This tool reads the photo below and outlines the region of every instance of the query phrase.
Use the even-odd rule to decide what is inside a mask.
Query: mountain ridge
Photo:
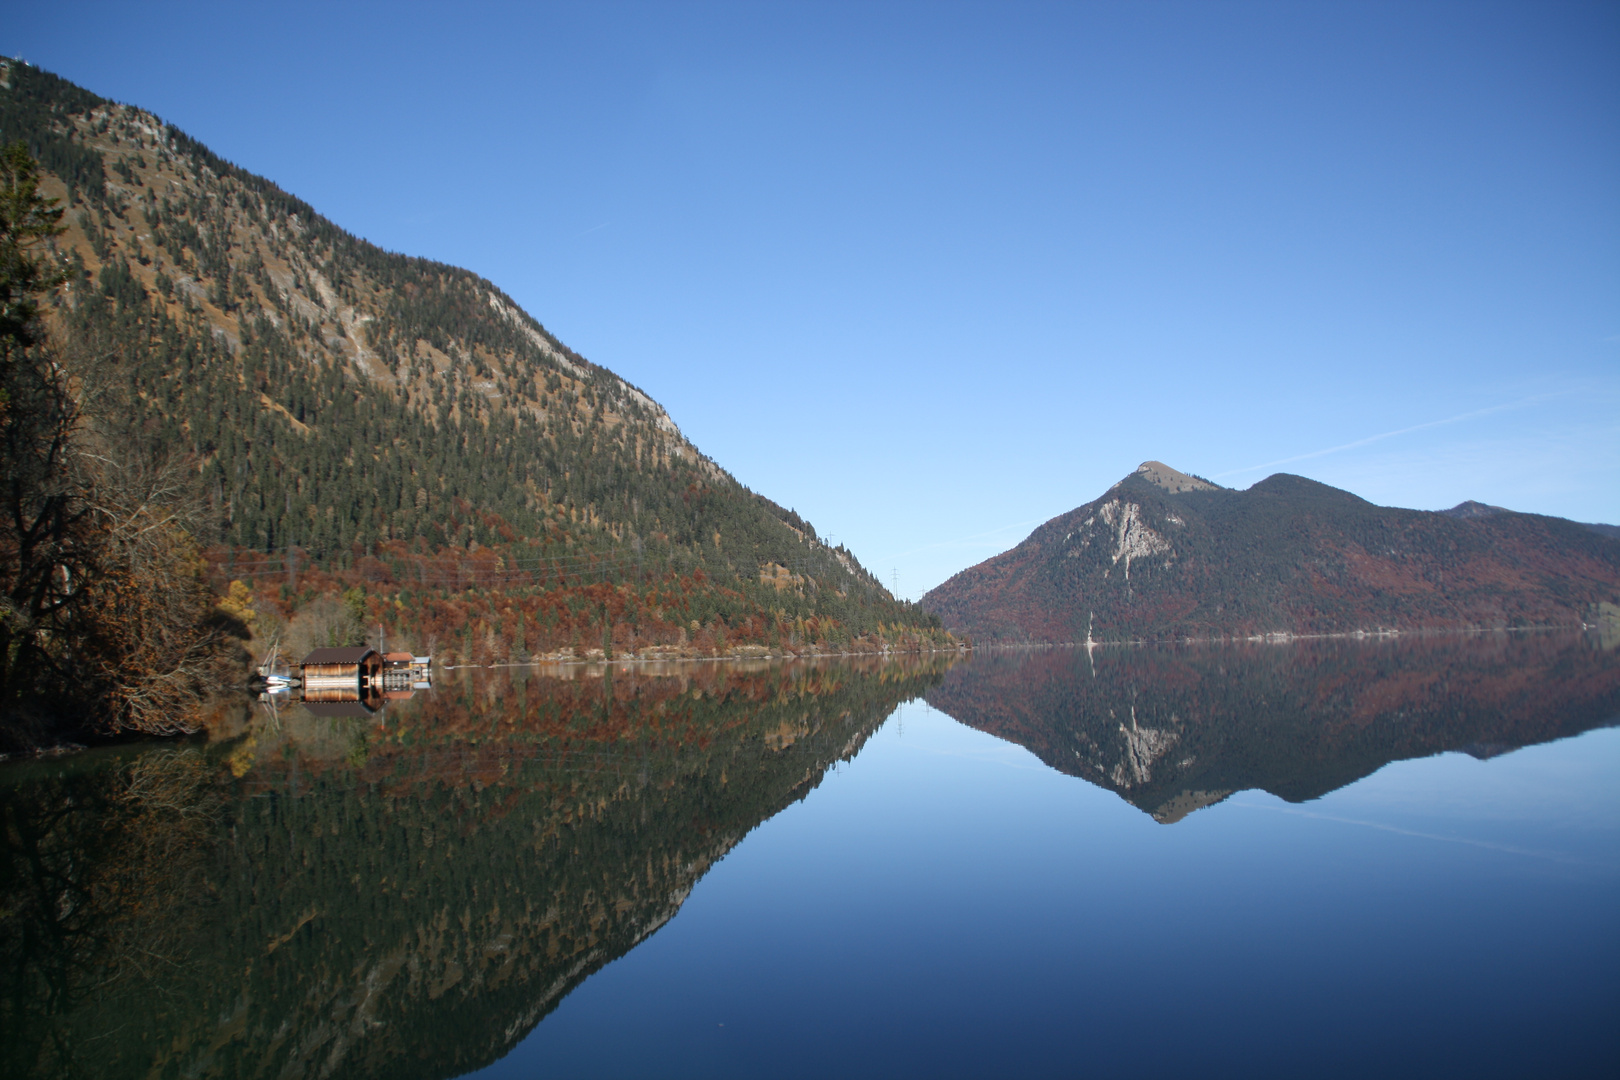
[[[984,640],[1049,641],[1180,639],[1583,624],[1620,599],[1620,545],[1590,526],[1557,518],[1503,511],[1432,512],[1379,507],[1356,495],[1304,477],[1279,472],[1244,490],[1226,489],[1150,460],[1112,486],[1102,496],[1041,525],[1016,547],[955,575],[919,601],[953,630]]]
[[[465,269],[385,250],[347,232],[268,180],[230,163],[148,111],[114,102],[20,61],[0,61],[0,141],[22,140],[40,167],[41,190],[65,209],[56,263],[69,279],[46,303],[46,322],[70,354],[97,358],[116,438],[132,455],[183,460],[214,522],[199,540],[216,591],[242,579],[264,624],[293,622],[324,594],[358,593],[346,633],[381,625],[391,641],[439,639],[446,656],[468,662],[572,651],[627,655],[645,647],[722,656],[735,645],[792,651],[950,644],[930,615],[892,596],[846,547],[828,545],[798,513],[746,487],[684,437],[674,419],[643,390],[569,348],[493,283]]]

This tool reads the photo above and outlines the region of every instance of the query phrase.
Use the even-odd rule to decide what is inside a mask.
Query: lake
[[[0,891],[0,1071],[9,1076],[351,1076],[456,1077],[1183,1075],[1614,1076],[1620,1064],[1620,652],[1578,635],[1524,634],[1162,648],[1048,649],[844,661],[448,671],[435,689],[364,720],[245,710],[209,744],[131,746],[0,766],[5,851]]]

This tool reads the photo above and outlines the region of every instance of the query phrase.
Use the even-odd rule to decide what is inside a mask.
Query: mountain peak
[[[925,595],[921,603],[955,632],[1016,641],[1130,641],[1528,626],[1574,626],[1597,621],[1597,612],[1620,597],[1620,544],[1594,535],[1609,531],[1533,514],[1473,512],[1477,520],[1458,520],[1457,514],[1378,507],[1354,494],[1305,477],[1279,472],[1244,490],[1223,489],[1150,460],[1120,481],[1106,495],[1042,525],[1028,542],[960,573]]]
[[[1181,472],[1157,461],[1150,460],[1140,464],[1134,474],[1172,494],[1188,491],[1207,491],[1220,490],[1218,486],[1202,479]]]
[[[1467,519],[1474,519],[1494,516],[1499,514],[1512,513],[1508,509],[1472,500],[1468,500],[1440,513],[1456,518]]]

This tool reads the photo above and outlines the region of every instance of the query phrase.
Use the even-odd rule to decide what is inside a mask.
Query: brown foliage
[[[231,677],[231,633],[244,636],[246,630],[217,610],[191,532],[208,527],[208,512],[195,483],[196,471],[183,459],[129,451],[130,439],[115,441],[92,425],[81,437],[86,499],[91,508],[97,558],[85,613],[81,655],[104,692],[102,727],[165,735],[197,729],[201,708],[215,688]],[[125,452],[112,452],[119,441]]]
[[[195,471],[186,460],[152,453],[121,419],[131,414],[105,388],[118,356],[75,341],[11,349],[6,356],[6,388],[30,406],[1,417],[5,472],[0,491],[0,738],[18,745],[53,740],[66,728],[77,732],[130,730],[157,735],[196,729],[205,699],[230,673],[234,636],[246,636],[239,622],[216,611],[191,534],[207,525],[205,504],[195,492]]]

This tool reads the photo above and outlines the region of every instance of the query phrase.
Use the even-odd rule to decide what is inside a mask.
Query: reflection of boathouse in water
[[[431,659],[401,652],[382,655],[367,646],[316,648],[301,663],[303,704],[311,713],[324,716],[370,716],[388,701],[408,699],[418,689],[429,688],[428,673]]]

